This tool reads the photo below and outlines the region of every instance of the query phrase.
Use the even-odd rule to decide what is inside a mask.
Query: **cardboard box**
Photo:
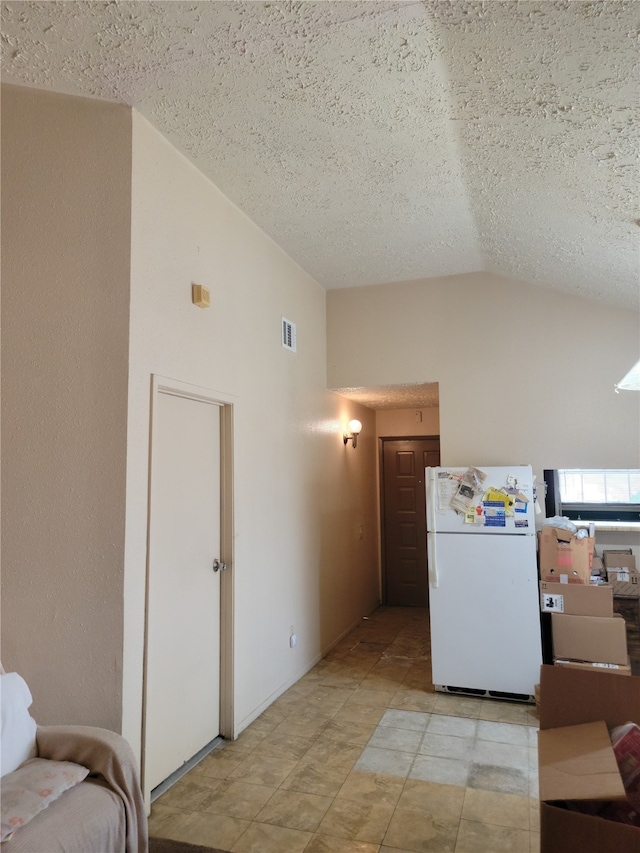
[[[603,562],[606,570],[619,568],[636,570],[636,560],[630,548],[626,550],[607,550],[603,551]]]
[[[568,530],[544,525],[540,531],[539,540],[540,570],[541,579],[550,582],[578,583],[583,584],[589,583],[592,569],[595,539],[590,537],[578,539]]]
[[[614,596],[621,597],[629,597],[640,598],[640,573],[632,568],[607,569],[607,578],[612,587]]]
[[[595,663],[565,659],[554,659],[554,665],[559,666],[599,672],[632,676],[630,658],[625,665],[609,663]]]
[[[597,585],[591,584],[559,584],[554,582],[540,581],[540,604],[542,612],[561,613],[572,615],[613,617],[613,587],[608,584]]]
[[[626,637],[626,626],[624,618],[617,614],[611,617],[585,616],[551,613],[554,658],[577,660],[595,663],[611,663],[625,665],[628,661]]]
[[[625,800],[624,788],[616,765],[607,729],[631,721],[640,724],[640,677],[613,679],[606,673],[542,665],[540,686],[539,781],[541,805],[541,852],[550,853],[637,853],[640,848],[640,828],[569,810],[565,806],[566,801],[603,800]]]

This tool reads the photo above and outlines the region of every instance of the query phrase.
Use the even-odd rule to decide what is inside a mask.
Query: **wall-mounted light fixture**
[[[640,361],[638,361],[620,381],[615,387],[616,393],[620,390],[640,390]]]
[[[362,425],[360,421],[356,419],[354,419],[348,422],[347,430],[343,434],[344,445],[346,445],[350,439],[352,442],[353,448],[357,448],[357,442],[358,436],[362,429]]]

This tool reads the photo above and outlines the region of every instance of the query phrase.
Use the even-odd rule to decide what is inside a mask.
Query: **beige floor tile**
[[[457,825],[448,824],[437,821],[422,811],[398,808],[395,811],[383,840],[383,845],[387,847],[409,851],[413,853],[453,853],[456,843]],[[487,849],[482,853],[494,853]]]
[[[228,779],[276,788],[282,783],[295,767],[297,762],[289,759],[282,759],[277,757],[252,753],[228,775]]]
[[[402,684],[406,675],[406,671],[401,667],[393,667],[388,664],[382,669],[377,664],[363,680],[361,684],[361,688],[365,689],[386,691],[391,690],[397,690]]]
[[[251,725],[251,730],[264,733],[268,735],[285,717],[283,713],[279,713],[276,720],[272,717],[271,719],[264,719],[261,717],[257,718]]]
[[[376,728],[377,723],[368,723],[350,722],[334,718],[328,724],[322,734],[322,739],[329,739],[337,742],[348,743],[362,746],[366,745]]]
[[[168,806],[163,806],[157,802],[152,805],[148,822],[149,834],[165,838],[169,838],[179,840],[181,837],[180,833],[183,826],[190,818],[191,812]]]
[[[186,810],[200,810],[204,808],[214,795],[214,791],[218,788],[222,780],[201,775],[188,774],[178,781],[155,801],[159,805],[170,806]]]
[[[463,819],[502,826],[530,830],[530,798],[508,794],[471,788],[466,788],[462,815]]]
[[[342,701],[340,700],[334,700],[327,698],[328,699],[312,700],[314,712],[324,715],[329,719],[333,718],[344,705],[347,700]]]
[[[389,705],[390,708],[402,710],[424,712],[429,712],[433,711],[436,705],[437,695],[415,687],[407,687],[406,682],[401,688],[396,691]]]
[[[364,706],[351,704],[347,702],[339,712],[333,717],[332,722],[337,724],[345,722],[377,725],[383,717],[386,709],[382,708]]]
[[[299,680],[286,691],[283,695],[297,700],[304,699],[314,692],[317,686],[309,680],[303,680]]]
[[[530,798],[530,830],[533,832],[539,832],[540,826],[540,804],[538,799]]]
[[[254,750],[255,754],[268,755],[295,760],[302,758],[315,741],[315,738],[305,738],[281,732],[280,734],[272,732]]]
[[[224,748],[213,750],[206,758],[193,768],[188,775],[202,775],[220,779],[224,779],[239,766],[242,762],[246,760],[246,753],[236,752],[229,752]]]
[[[311,833],[268,824],[253,822],[230,849],[234,853],[303,853],[312,837]]]
[[[509,723],[523,725],[527,725],[529,718],[529,706],[522,704],[503,702],[496,702],[489,700],[483,700],[481,704],[479,715],[479,719],[488,721]]]
[[[397,805],[399,809],[423,812],[439,823],[444,823],[457,826],[461,817],[465,793],[465,787],[441,784],[427,781],[407,779]]]
[[[414,851],[410,851],[405,848],[392,847],[394,848],[383,845],[379,849],[379,853],[414,853]]]
[[[328,713],[314,714],[297,714],[291,715],[281,722],[274,730],[274,734],[278,735],[289,735],[308,738],[315,738],[319,736],[326,727],[329,721],[339,709]]]
[[[286,716],[284,711],[280,710],[273,704],[263,711],[257,721],[263,721],[273,725],[274,727]]]
[[[535,706],[528,705],[526,709],[526,724],[534,727],[539,728],[539,717],[536,710]]]
[[[315,762],[304,760],[298,764],[281,785],[281,789],[317,794],[324,796],[335,797],[350,772],[350,768],[344,768],[328,767],[319,761]]]
[[[367,707],[374,707],[384,709],[388,708],[396,692],[396,688],[381,690],[372,690],[359,687],[348,701],[345,706],[358,705],[363,705]]]
[[[325,702],[342,705],[352,697],[355,688],[345,688],[328,685],[321,683],[309,695],[308,700],[314,709],[316,703]]]
[[[371,671],[371,675],[381,675],[385,676],[388,674],[397,683],[403,681],[414,665],[414,660],[404,660],[389,655],[389,650],[387,650]]]
[[[319,831],[328,835],[380,844],[385,834],[393,813],[393,807],[389,805],[368,803],[342,799],[335,799],[320,824]]]
[[[261,742],[267,737],[268,732],[263,730],[248,728],[241,733],[235,741],[227,741],[221,749],[228,754],[236,752],[251,752]]]
[[[330,663],[324,670],[322,684],[325,686],[330,686],[348,689],[357,689],[371,667],[369,666],[363,669],[359,664],[357,667],[341,661]]]
[[[532,831],[530,833],[530,853],[540,853],[540,833]]]
[[[388,649],[387,655],[411,661],[425,658],[429,653],[429,642],[426,630],[422,637],[397,637]]]
[[[321,762],[328,767],[351,770],[362,753],[362,749],[359,745],[337,742],[328,737],[323,736],[317,740],[309,749],[302,760],[302,762]]]
[[[348,839],[344,839],[317,833],[313,837],[306,849],[304,853],[378,853],[381,849],[378,844],[374,844]],[[402,853],[402,851],[394,851],[394,853]]]
[[[268,802],[257,815],[256,820],[262,823],[267,823],[310,832],[314,833],[332,802],[332,798],[319,795],[285,790],[281,790],[275,792]]]
[[[399,778],[380,774],[362,772],[354,770],[348,776],[337,795],[338,798],[374,804],[379,803],[395,807],[403,790],[404,780]]]
[[[476,719],[479,717],[483,700],[474,698],[456,696],[448,694],[437,694],[437,696],[434,708],[434,713],[444,715],[451,715]]]
[[[461,820],[455,849],[455,853],[493,853],[530,853],[530,834],[528,830],[500,826],[465,820]]]
[[[230,850],[232,846],[240,837],[250,824],[246,821],[222,815],[218,815],[199,812],[194,812],[189,816],[189,820],[181,827],[179,840],[194,844],[217,847]]]
[[[252,821],[278,788],[243,782],[223,780],[210,798],[206,806],[200,809],[209,813],[229,816]]]

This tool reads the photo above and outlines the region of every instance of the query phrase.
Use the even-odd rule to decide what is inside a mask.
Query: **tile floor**
[[[151,834],[227,849],[236,853],[457,853],[537,853],[539,848],[536,753],[536,719],[532,706],[435,693],[431,684],[427,610],[381,607],[347,636],[330,654],[276,701],[234,741],[217,748],[153,804],[149,824]]]

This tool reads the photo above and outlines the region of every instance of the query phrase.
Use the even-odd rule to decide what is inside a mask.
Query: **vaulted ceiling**
[[[8,2],[2,4],[2,79],[6,82],[115,101],[135,107],[327,289],[484,271],[639,310],[639,101],[637,40],[640,7],[636,1],[562,2],[427,0],[420,2],[327,0],[323,2]]]

